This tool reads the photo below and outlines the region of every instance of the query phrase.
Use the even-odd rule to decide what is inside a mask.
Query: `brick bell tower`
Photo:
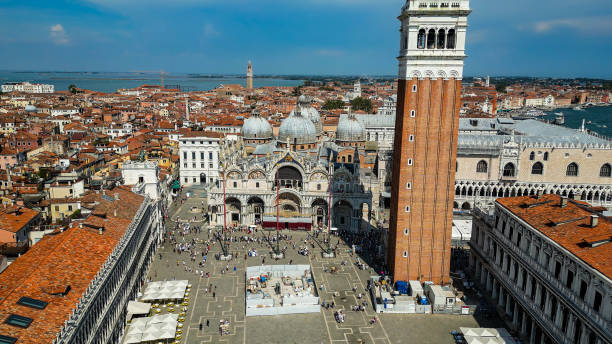
[[[461,84],[465,54],[465,44],[467,25],[467,17],[470,13],[469,0],[408,0],[398,18],[401,22],[401,36],[399,61],[398,92],[393,162],[390,225],[388,243],[388,262],[395,280],[410,280],[431,281],[437,284],[447,284],[449,280],[452,223]]]

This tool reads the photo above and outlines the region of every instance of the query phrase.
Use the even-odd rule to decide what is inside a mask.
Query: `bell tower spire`
[[[246,86],[248,90],[252,90],[253,86],[253,70],[251,61],[248,61],[246,78],[247,76]]]
[[[469,0],[444,0],[440,1],[408,0],[398,18],[401,23],[397,106],[392,177],[391,211],[389,235],[388,260],[395,281],[417,280],[445,284],[450,280],[450,263],[452,223],[461,84],[465,54],[465,42],[467,26],[467,17],[470,13]]]

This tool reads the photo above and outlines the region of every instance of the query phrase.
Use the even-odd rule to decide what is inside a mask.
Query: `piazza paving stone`
[[[318,344],[366,343],[370,344],[411,343],[454,343],[449,331],[456,330],[461,326],[478,327],[478,322],[471,316],[388,314],[378,314],[379,324],[370,324],[371,319],[375,316],[369,297],[366,312],[353,312],[350,307],[362,301],[357,298],[358,293],[365,293],[365,284],[371,273],[371,269],[359,270],[355,264],[356,257],[347,253],[347,247],[338,250],[335,258],[321,258],[321,248],[315,245],[310,256],[301,256],[287,243],[288,249],[283,259],[273,260],[270,255],[271,249],[269,245],[250,244],[243,250],[243,243],[233,243],[230,249],[236,256],[228,262],[214,260],[214,254],[222,252],[218,243],[212,246],[203,270],[210,273],[210,278],[196,276],[195,270],[201,270],[195,262],[191,262],[189,255],[174,253],[172,243],[161,244],[150,269],[148,278],[153,281],[160,280],[187,279],[192,286],[189,305],[184,325],[182,343],[198,343],[289,344],[293,343]],[[245,317],[245,267],[260,265],[265,255],[265,265],[286,264],[310,264],[316,285],[323,288],[318,291],[321,301],[335,302],[335,309],[322,309],[320,313],[276,316]],[[170,209],[171,218],[167,224],[168,230],[174,230],[176,222],[192,222],[194,214],[197,220],[194,225],[203,225],[202,233],[186,235],[185,240],[189,241],[195,237],[202,240],[209,239],[206,224],[202,223],[200,214],[191,213],[191,207],[206,205],[206,199],[190,198],[183,204],[175,204]],[[282,233],[291,236],[298,247],[302,244],[308,233],[283,231]],[[218,326],[221,319],[230,321],[230,335],[219,336]],[[334,320],[334,311],[342,307],[346,314],[346,321],[340,325]],[[260,256],[243,259],[248,247],[259,250]],[[259,231],[253,235],[261,236],[275,235],[274,232]],[[338,273],[329,273],[331,266],[338,267]],[[193,272],[185,271],[183,262],[192,268]],[[230,271],[221,273],[228,266]],[[339,296],[334,298],[334,292],[338,292]],[[233,236],[245,234],[236,232]],[[338,238],[332,238],[334,245]],[[345,260],[347,265],[340,265]],[[204,329],[199,330],[200,323]],[[212,285],[212,290],[206,290]]]

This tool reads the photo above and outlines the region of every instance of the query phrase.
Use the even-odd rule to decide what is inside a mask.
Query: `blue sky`
[[[0,0],[0,69],[19,70],[104,71],[146,71],[162,69],[173,72],[208,73],[243,73],[248,59],[253,61],[256,74],[312,74],[393,75],[397,73],[396,57],[398,50],[399,38],[397,18],[404,0]],[[514,75],[568,77],[578,76],[612,78],[612,0],[472,0],[465,75]]]

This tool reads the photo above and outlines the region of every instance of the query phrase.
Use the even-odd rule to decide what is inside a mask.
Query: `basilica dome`
[[[337,127],[336,140],[344,142],[362,142],[366,141],[366,131],[364,127],[353,115],[348,115],[350,116],[342,117],[340,120]]]
[[[268,121],[259,114],[260,113],[255,112],[251,117],[245,120],[241,130],[241,133],[244,139],[273,139],[273,133],[272,128]]]
[[[314,124],[316,131],[317,136],[321,135],[323,131],[321,118],[319,112],[311,105],[312,99],[305,95],[301,95],[298,99],[298,104],[301,108],[302,116],[307,118]],[[295,110],[290,113],[293,115]]]
[[[317,134],[315,126],[312,121],[302,115],[302,109],[299,103],[290,115],[290,116],[283,120],[280,126],[278,140],[283,143],[288,144],[313,144],[317,142]]]

